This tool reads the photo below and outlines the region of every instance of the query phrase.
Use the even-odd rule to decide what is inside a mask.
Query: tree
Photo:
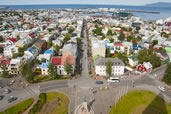
[[[161,66],[161,62],[160,57],[159,57],[155,54],[153,53],[150,58],[150,60],[149,60],[153,67],[153,68],[157,68],[157,67]]]
[[[123,31],[121,31],[119,36],[118,39],[118,40],[123,41],[125,39],[125,35],[124,35]]]
[[[129,42],[132,41],[133,37],[133,35],[132,37],[131,35],[127,37],[127,41]]]
[[[150,57],[149,58],[148,51],[147,49],[143,49],[139,51],[138,54],[138,59],[140,64],[142,64],[144,62],[148,62]]]
[[[106,73],[110,78],[112,71],[112,65],[110,61],[109,61],[107,62],[106,63]]]
[[[0,36],[0,42],[3,42],[4,40],[2,36]]]
[[[55,69],[55,66],[52,64],[50,64],[49,67],[49,74],[54,80],[57,76],[57,73]]]
[[[68,41],[69,39],[70,41],[71,36],[70,32],[69,34],[68,32],[66,35],[65,33],[64,43]]]
[[[109,57],[111,57],[110,49],[108,48],[106,48],[106,55],[107,59]]]
[[[171,69],[170,71],[171,67],[171,63],[170,62],[167,66],[167,68],[165,72],[164,76],[162,80],[163,81],[169,85],[171,85]]]
[[[111,29],[109,29],[107,33],[107,35],[112,36],[113,34]]]
[[[158,40],[153,40],[152,43],[153,46],[158,44]]]
[[[1,76],[5,78],[8,78],[9,74],[9,73],[4,65],[3,64],[2,69],[3,71]]]
[[[81,39],[79,38],[75,39],[77,40],[77,44],[80,44],[81,43]]]
[[[69,75],[70,76],[73,71],[72,65],[70,64],[68,59],[67,59],[65,64],[64,65],[64,69],[68,76]]]
[[[3,53],[4,48],[2,47],[0,47],[0,53]]]
[[[34,65],[34,63],[29,61],[27,62],[26,63],[22,65],[21,70],[21,74],[27,81],[32,83],[33,81],[34,74],[32,72],[32,68]]]
[[[60,49],[60,46],[59,45],[55,45],[54,48],[56,53],[58,53]]]
[[[48,41],[50,42],[47,42],[47,46],[48,48],[52,47],[52,41]]]

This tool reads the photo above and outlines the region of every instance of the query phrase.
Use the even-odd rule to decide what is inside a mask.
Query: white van
[[[111,83],[114,82],[119,83],[117,82],[121,82],[120,81],[119,77],[110,77],[107,81]]]

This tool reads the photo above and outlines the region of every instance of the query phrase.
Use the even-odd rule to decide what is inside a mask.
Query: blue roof
[[[49,62],[45,62],[47,63],[42,63],[41,66],[41,68],[48,68],[49,66]]]
[[[43,53],[46,54],[53,54],[55,52],[52,50],[47,50]]]
[[[37,50],[35,47],[32,47],[27,49],[30,53],[35,54]]]

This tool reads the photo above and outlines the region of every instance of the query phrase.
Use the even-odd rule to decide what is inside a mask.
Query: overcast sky
[[[150,3],[161,2],[171,2],[171,0],[0,0],[0,5],[19,5],[34,4],[102,4],[117,5],[142,5]]]

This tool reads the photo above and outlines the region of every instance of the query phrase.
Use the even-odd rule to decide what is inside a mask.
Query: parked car
[[[111,83],[114,82],[120,82],[120,81],[119,77],[110,77],[107,81]]]
[[[101,81],[96,81],[96,84],[103,84],[105,82]]]
[[[7,94],[11,92],[11,90],[7,89],[5,89],[5,93]]]
[[[0,99],[1,101],[4,97],[4,95],[0,95]]]
[[[18,99],[19,98],[15,97],[11,96],[8,100],[8,103],[12,102]]]
[[[159,90],[164,92],[165,90],[165,88],[161,86],[158,86],[158,88]]]

